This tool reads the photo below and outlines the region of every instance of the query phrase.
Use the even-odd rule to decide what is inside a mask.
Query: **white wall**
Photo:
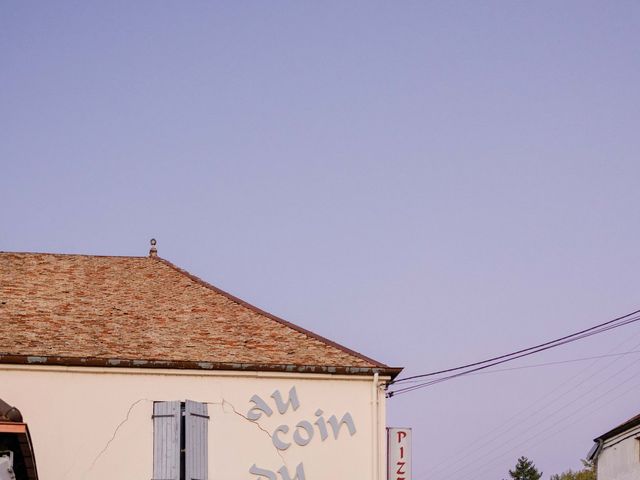
[[[598,480],[636,480],[640,479],[640,442],[635,438],[640,436],[640,426],[623,433],[606,441],[601,452],[598,457],[597,464],[597,468]]]
[[[136,369],[24,366],[0,365],[0,382],[3,400],[19,408],[28,423],[34,445],[39,474],[41,480],[112,480],[116,478],[148,480],[152,478],[153,423],[151,418],[153,401],[189,399],[209,403],[209,480],[263,480],[248,471],[253,464],[274,471],[286,464],[293,478],[297,464],[303,463],[306,480],[345,480],[362,479],[383,480],[384,464],[384,394],[381,388],[374,389],[373,377],[286,374],[272,374]],[[332,434],[323,442],[317,431],[310,443],[303,447],[294,444],[285,451],[276,450],[270,436],[277,426],[287,424],[291,431],[283,439],[289,438],[298,421],[316,422],[316,409],[323,409],[325,420],[335,414],[339,420],[348,411],[352,416],[357,430],[352,437],[344,426],[336,440]],[[300,407],[280,415],[270,395],[278,389],[286,400],[291,387],[296,387]],[[249,401],[254,394],[261,396],[275,411],[271,417],[264,416],[255,423],[243,418],[254,404]]]

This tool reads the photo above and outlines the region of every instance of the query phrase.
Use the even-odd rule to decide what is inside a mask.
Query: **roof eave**
[[[594,442],[602,441],[602,442],[617,435],[633,428],[640,425],[640,414],[639,416],[634,417],[626,422],[607,432],[594,439]]]
[[[163,369],[236,371],[275,372],[321,374],[369,376],[376,374],[390,377],[392,381],[401,372],[403,368],[388,367],[334,366],[305,365],[234,362],[191,361],[169,360],[129,359],[84,357],[43,356],[32,355],[0,354],[0,364],[42,365],[53,366],[140,368]]]
[[[2,420],[0,423],[0,435],[7,436],[14,436],[18,446],[17,452],[23,459],[26,477],[18,477],[27,480],[38,480],[38,476],[34,450],[28,426],[25,422],[14,422]]]

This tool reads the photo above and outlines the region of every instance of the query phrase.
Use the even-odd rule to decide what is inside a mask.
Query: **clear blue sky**
[[[636,1],[447,2],[38,2],[4,1],[0,7],[0,250],[130,255],[146,255],[150,236],[157,237],[160,255],[258,306],[413,374],[474,360],[584,328],[640,307],[638,292],[640,176],[640,3]],[[425,389],[388,401],[389,424],[415,428],[415,480],[502,480],[519,455],[527,455],[548,475],[579,466],[594,437],[640,411],[639,353],[622,357],[474,376]],[[519,363],[523,365],[640,349],[640,326],[635,326]]]

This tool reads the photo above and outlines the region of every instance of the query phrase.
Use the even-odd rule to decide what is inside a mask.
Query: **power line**
[[[594,360],[612,357],[620,357],[628,355],[640,353],[640,350],[632,350],[623,352],[605,354],[593,356],[570,359],[544,363],[524,365],[516,367],[505,368],[479,372],[469,373],[470,376],[486,374],[490,374],[510,371],[535,368],[575,363],[590,360]],[[423,383],[419,380],[411,380],[406,383]]]
[[[441,374],[476,366],[522,353],[558,342],[605,326],[611,324],[640,313],[640,309],[635,311],[589,328],[563,337],[517,351],[480,361],[465,365],[428,373],[416,375],[396,380],[390,383],[399,383],[408,380]]]
[[[628,314],[575,333],[531,347],[507,354],[495,357],[482,361],[458,367],[451,368],[439,371],[409,377],[391,382],[394,384],[415,379],[422,378],[439,374],[463,370],[464,371],[411,386],[399,388],[398,389],[387,393],[387,397],[391,397],[397,394],[405,393],[428,386],[475,372],[537,353],[547,350],[620,327],[640,320],[640,316],[633,316],[639,314],[640,310]]]
[[[610,353],[626,344],[631,339],[627,339],[611,350],[609,354],[601,355],[577,376],[574,375],[549,392],[538,398],[512,416],[501,425],[483,433],[483,435],[470,442],[473,447],[462,451],[462,456],[472,463],[477,460],[471,460],[476,453],[489,449],[494,442],[501,439],[504,441],[504,435],[517,427],[512,423],[517,420],[517,425],[521,426],[540,413],[546,410],[559,400],[566,396],[575,392],[577,388],[583,385],[590,379],[595,377],[622,359],[621,354]],[[435,472],[442,474],[442,469],[446,472],[453,459],[459,468],[460,451],[453,455],[449,455],[446,459],[430,469],[430,477],[438,476]],[[589,368],[596,365],[600,359],[610,356],[616,356],[613,360],[580,380],[582,374],[587,373]],[[612,375],[608,375],[607,379],[595,386],[598,387],[608,382],[628,367],[627,366]],[[555,415],[557,411],[545,416],[543,422],[551,416]],[[640,330],[630,338],[634,339],[640,334]],[[581,398],[591,392],[586,392],[577,396]],[[631,347],[634,349],[640,347],[640,342]],[[426,471],[415,478],[423,478]],[[554,395],[559,389],[563,393],[559,395]],[[576,385],[574,380],[579,380]]]
[[[588,403],[574,410],[569,414],[561,418],[545,429],[541,430],[517,444],[514,445],[509,441],[511,448],[493,457],[479,466],[475,465],[476,472],[480,474],[486,472],[493,462],[527,444],[541,435],[557,427],[560,427],[556,433],[565,430],[568,425],[562,425],[566,420],[585,410],[588,406],[596,406],[587,411],[586,415],[600,408],[600,404],[595,403],[607,397],[611,393],[637,377],[637,375],[633,374],[611,389],[607,390]],[[607,404],[616,399],[627,394],[640,387],[640,383],[636,383],[616,397],[604,399]],[[443,478],[448,479],[464,469],[460,468],[450,473]],[[570,405],[571,404],[567,404],[552,413],[554,414]],[[570,425],[577,422],[585,415],[581,415],[576,421],[569,424]],[[574,403],[578,398],[569,403]]]
[[[561,406],[546,414],[543,420],[538,422],[532,428],[528,428],[527,431],[534,431],[551,421],[551,425],[543,429],[543,433],[559,425],[567,418],[571,417],[591,404],[605,397],[625,384],[637,377],[635,373],[622,382],[611,388],[603,389],[601,387],[609,383],[615,378],[630,368],[636,366],[637,362],[635,360],[625,366],[592,387],[588,393],[582,394],[570,399],[566,402],[562,402]],[[534,412],[523,418],[520,418],[520,425],[514,425],[504,431],[501,436],[494,438],[502,441],[497,447],[490,448],[492,451],[496,450],[500,451],[501,447],[513,447],[513,442],[521,439],[522,434],[518,433],[510,437],[503,436],[539,413],[544,411],[555,402],[551,402]],[[477,461],[469,460],[462,465],[458,465],[457,469],[444,476],[447,478],[474,465],[477,467]],[[588,402],[580,407],[574,408],[570,414],[553,421],[552,419],[572,405],[585,401]],[[589,399],[590,393],[604,392],[593,399]],[[536,438],[542,433],[539,431],[529,438]],[[562,394],[557,400],[566,395]],[[501,455],[506,454],[503,450]],[[477,449],[478,452],[483,449]]]
[[[387,395],[389,398],[397,394],[407,393],[422,388],[463,376],[497,365],[505,363],[527,356],[557,347],[566,344],[622,326],[635,322],[640,320],[640,316],[631,318],[617,324],[604,327],[598,330],[592,331],[566,340],[518,355],[491,363],[448,376],[442,377],[412,386],[400,388],[390,392]]]

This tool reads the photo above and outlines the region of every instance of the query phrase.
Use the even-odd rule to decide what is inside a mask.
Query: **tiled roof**
[[[328,373],[371,374],[375,372],[396,376],[400,369],[391,368],[260,310],[200,280],[159,257],[123,257],[0,252],[0,363],[42,363],[49,364],[257,370],[272,370]]]

